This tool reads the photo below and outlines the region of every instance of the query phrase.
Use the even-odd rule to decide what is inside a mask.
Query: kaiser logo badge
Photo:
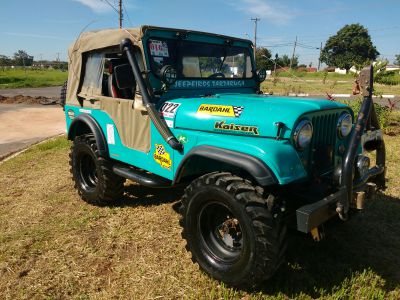
[[[169,170],[171,168],[172,162],[170,156],[170,154],[166,151],[164,146],[161,144],[156,144],[155,147],[155,151],[153,155],[154,160],[163,168],[165,168]]]
[[[241,125],[236,124],[232,123],[228,124],[224,121],[216,121],[214,125],[214,129],[220,131],[229,131],[233,132],[240,133],[255,135],[259,135],[259,130],[257,126]]]

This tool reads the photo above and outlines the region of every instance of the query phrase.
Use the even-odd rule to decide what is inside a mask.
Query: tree
[[[9,57],[4,55],[0,55],[0,66],[10,66],[12,62],[12,61]]]
[[[258,47],[256,51],[256,68],[259,69],[264,68],[268,70],[272,70],[274,65],[274,62],[272,58],[271,60],[271,53],[267,48],[263,47]]]
[[[18,50],[14,55],[13,57],[15,65],[20,66],[31,66],[33,62],[33,58],[35,57],[28,55],[28,53],[26,51],[22,50]]]
[[[400,66],[400,54],[396,55],[395,56],[394,64]]]
[[[353,65],[359,66],[364,65],[368,62],[375,60],[379,54],[376,48],[373,44],[367,29],[359,24],[352,24],[350,25],[346,25],[336,33],[336,35],[330,37],[321,52],[321,61],[331,66],[334,66],[346,69],[346,73]]]
[[[277,67],[289,67],[290,65],[290,60],[291,60],[288,55],[287,56],[286,54],[281,57],[278,58],[277,63]],[[294,68],[298,66],[299,62],[299,57],[296,55],[293,60],[292,65]]]

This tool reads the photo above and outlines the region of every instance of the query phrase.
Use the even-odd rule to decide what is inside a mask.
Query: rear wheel
[[[92,134],[86,134],[76,137],[70,151],[70,163],[72,176],[75,183],[75,187],[83,200],[91,204],[98,205],[105,205],[110,204],[122,198],[125,179],[113,173],[111,163],[106,158],[100,157],[95,138]]]
[[[256,190],[250,182],[229,173],[221,173],[217,172],[205,175],[197,179],[186,189],[183,197],[181,210],[182,216],[180,223],[183,228],[182,235],[187,241],[186,249],[192,253],[192,260],[198,263],[202,269],[213,277],[234,286],[241,287],[252,287],[264,281],[272,276],[283,260],[286,244],[285,236],[286,230],[280,223],[278,218],[269,211],[267,201]],[[268,201],[274,196],[269,195]]]

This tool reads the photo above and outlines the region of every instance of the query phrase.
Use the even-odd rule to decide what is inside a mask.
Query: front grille
[[[334,164],[334,151],[336,142],[337,134],[337,122],[340,112],[328,112],[324,114],[316,116],[312,116],[311,120],[313,125],[313,137],[311,143],[310,152],[310,166],[312,174],[319,175],[331,170]]]

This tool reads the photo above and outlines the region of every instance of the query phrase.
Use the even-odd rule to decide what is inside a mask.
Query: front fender
[[[243,136],[234,138],[230,135],[211,134],[199,133],[196,140],[192,145],[186,145],[191,148],[182,156],[178,167],[175,174],[179,177],[179,168],[183,166],[183,162],[189,154],[198,152],[197,148],[210,149],[209,147],[225,150],[225,154],[221,156],[221,151],[218,152],[218,157],[227,156],[228,151],[242,154],[250,158],[246,160],[253,166],[247,168],[251,170],[257,169],[256,165],[249,162],[256,159],[269,170],[276,183],[282,185],[307,178],[307,173],[297,152],[289,140],[278,140],[270,138],[247,137]],[[208,157],[217,156],[213,151],[208,151]],[[259,173],[253,171],[253,177],[259,177]],[[234,158],[229,160],[235,162],[235,156],[231,156]],[[260,180],[265,184],[267,181]],[[204,153],[203,149],[201,152]]]

